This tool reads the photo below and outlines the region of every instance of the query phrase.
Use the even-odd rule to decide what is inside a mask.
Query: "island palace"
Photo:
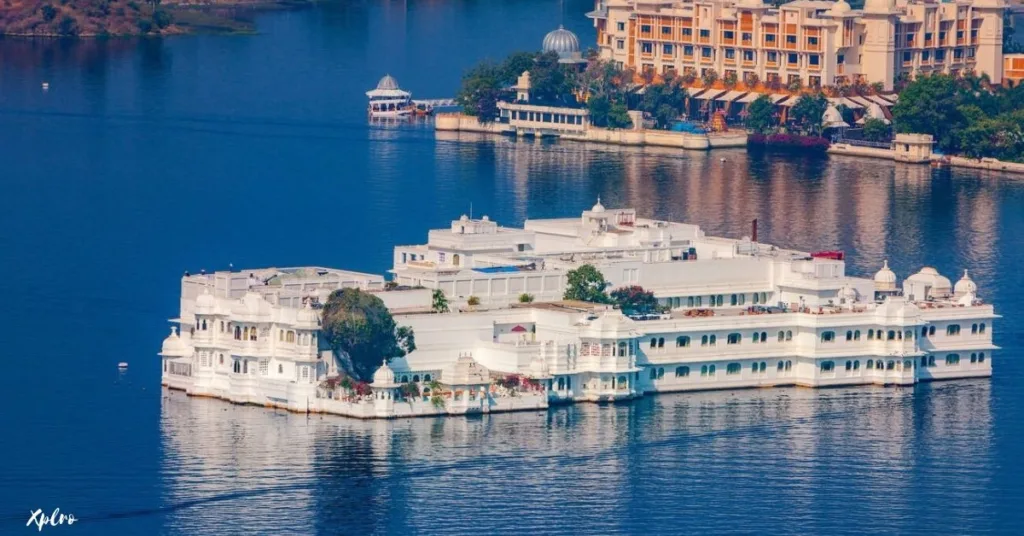
[[[870,385],[910,386],[923,381],[986,377],[992,373],[994,307],[983,301],[966,270],[955,284],[928,266],[900,282],[886,263],[871,279],[848,276],[842,252],[803,253],[758,242],[756,236],[734,239],[706,236],[699,226],[638,217],[634,209],[607,209],[599,202],[574,218],[527,220],[522,228],[504,227],[486,217],[455,219],[448,228],[429,230],[426,244],[396,246],[390,284],[383,276],[317,267],[188,273],[182,278],[180,315],[162,347],[162,384],[194,395],[306,411],[374,418],[536,409],[559,403],[624,400],[660,392],[788,386],[824,387]],[[338,365],[320,333],[319,307],[334,289],[356,287],[380,297],[399,325],[414,328],[417,350],[381,366],[364,394],[337,386]],[[667,313],[629,316],[609,306],[562,300],[569,271],[585,264],[596,266],[614,288],[635,284],[653,292]],[[452,312],[435,313],[431,307],[435,288],[446,295]],[[408,383],[416,385],[420,394],[409,395]]]

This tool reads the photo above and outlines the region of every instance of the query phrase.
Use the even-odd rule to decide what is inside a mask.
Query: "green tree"
[[[501,69],[492,62],[485,61],[470,69],[463,77],[461,85],[456,97],[457,102],[461,105],[465,114],[475,116],[483,123],[492,122],[498,115],[497,101],[502,97]]]
[[[628,113],[628,109],[624,103],[614,103],[609,108],[607,124],[609,128],[623,129],[632,128],[633,124],[631,119]]]
[[[596,303],[609,303],[609,298],[604,290],[610,285],[599,270],[590,264],[585,264],[576,269],[570,270],[567,274],[567,284],[563,299],[568,300],[573,300]]]
[[[416,349],[412,328],[396,326],[393,318],[381,299],[374,295],[354,288],[344,288],[331,293],[322,311],[322,331],[346,374],[363,381],[369,381],[375,369],[384,361],[391,358],[403,356]]]
[[[436,313],[445,313],[449,312],[449,305],[446,297],[443,291],[439,289],[435,289],[432,294],[432,311]]]
[[[899,101],[892,109],[893,121],[897,132],[929,134],[934,137],[937,147],[944,152],[952,153],[957,151],[959,142],[957,133],[966,126],[964,118],[959,109],[961,98],[957,83],[952,77],[940,74],[920,77],[908,85],[900,95]]]
[[[507,85],[515,84],[524,71],[532,71],[535,61],[536,53],[530,52],[515,52],[508,56],[501,65],[501,69],[500,81]]]
[[[685,105],[686,89],[677,84],[653,84],[645,87],[639,108],[654,117],[658,128],[667,129],[682,114]]]
[[[76,20],[69,15],[65,15],[60,21],[58,25],[58,34],[62,36],[73,36],[78,34],[78,25]]]
[[[875,118],[869,118],[865,120],[863,127],[863,135],[866,140],[875,142],[879,142],[889,138],[890,134],[890,126],[885,121]]]
[[[153,14],[153,22],[158,28],[163,29],[169,26],[173,23],[173,17],[169,11],[162,9],[157,9]],[[159,0],[158,1],[155,3],[159,3]]]
[[[53,6],[49,4],[44,4],[41,8],[41,13],[45,22],[53,21],[58,13],[58,10]]]
[[[530,71],[531,77],[531,85],[530,96],[531,102],[536,102],[542,104],[568,104],[571,86],[566,76],[565,67],[558,63],[559,56],[553,52],[537,55],[533,69]]]
[[[587,107],[589,114],[590,122],[594,125],[600,127],[609,127],[608,121],[611,104],[607,96],[592,96],[587,103]]]
[[[820,135],[822,130],[823,116],[828,106],[828,100],[821,92],[813,94],[806,94],[801,96],[791,109],[790,120],[794,123],[801,126],[808,133],[816,136]]]
[[[612,301],[626,314],[647,313],[658,310],[659,306],[653,292],[644,290],[641,286],[634,285],[625,287],[618,288],[611,292],[610,296]]]
[[[756,133],[766,134],[772,130],[775,121],[773,105],[768,95],[762,94],[755,99],[749,106],[747,111],[748,113],[745,124],[747,128]]]

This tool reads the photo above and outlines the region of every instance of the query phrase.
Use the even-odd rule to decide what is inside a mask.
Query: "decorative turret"
[[[889,291],[896,290],[896,286],[897,278],[895,273],[889,268],[887,260],[885,260],[881,269],[874,275],[875,291]]]
[[[970,294],[977,294],[977,284],[969,277],[968,270],[965,269],[962,278],[954,285],[954,296],[958,297]]]
[[[174,327],[172,327],[170,333],[163,342],[161,351],[159,355],[166,358],[174,358],[187,357],[190,353],[188,348],[180,338]]]
[[[605,208],[602,204],[600,198],[598,196],[596,204],[591,208],[591,212],[599,213],[601,212],[605,212]]]
[[[374,373],[372,382],[370,386],[373,394],[373,399],[376,417],[393,417],[395,414],[394,406],[398,393],[399,384],[395,383],[395,376],[394,372],[387,364],[386,359],[379,368]]]
[[[952,293],[952,286],[949,279],[939,274],[935,268],[931,267],[924,267],[919,272],[908,277],[904,282],[904,294],[911,300],[917,301],[944,298],[949,297]]]
[[[309,329],[318,329],[319,325],[319,314],[311,306],[310,302],[307,300],[303,308],[300,309],[297,313],[297,322],[300,328]]]
[[[216,301],[213,295],[209,293],[209,289],[204,287],[202,294],[199,295],[196,300],[196,314],[213,314],[216,303]]]

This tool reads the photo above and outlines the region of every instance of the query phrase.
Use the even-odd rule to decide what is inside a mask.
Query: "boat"
[[[372,117],[400,117],[412,114],[415,108],[411,98],[411,93],[400,89],[396,79],[390,75],[385,75],[378,83],[375,89],[365,92],[369,99],[368,114]]]
[[[124,370],[125,368],[126,370],[128,366],[127,362],[119,362],[118,364],[118,368]]]

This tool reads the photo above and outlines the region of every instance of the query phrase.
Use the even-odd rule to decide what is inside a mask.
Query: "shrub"
[[[478,297],[474,296],[470,296],[467,301],[468,306],[476,306],[480,304],[480,300]]]
[[[49,4],[41,6],[41,11],[44,21],[49,22],[55,19],[58,10]]]
[[[519,295],[518,299],[519,303],[530,303],[534,301],[534,296],[530,294],[526,293],[524,293]]]
[[[153,22],[157,27],[161,29],[165,28],[170,25],[173,21],[173,17],[167,10],[159,9],[154,12],[153,17]]]
[[[63,36],[73,36],[78,34],[78,26],[76,20],[72,17],[66,14],[61,20],[58,26],[58,33]]]

